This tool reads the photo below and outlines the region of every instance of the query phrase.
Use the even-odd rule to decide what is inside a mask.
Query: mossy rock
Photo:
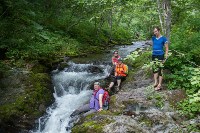
[[[33,66],[31,70],[33,73],[42,73],[47,71],[47,68],[44,66],[40,64],[37,64]]]
[[[162,108],[164,105],[166,99],[166,95],[161,93],[156,93],[152,92],[154,93],[150,93],[147,95],[147,99],[152,101],[155,106],[159,108]]]
[[[146,126],[151,127],[153,126],[153,121],[144,115],[141,115],[139,119],[137,120],[141,123],[145,123]]]
[[[72,128],[72,133],[96,133],[94,132],[99,133],[103,133],[104,126],[106,126],[106,125],[111,123],[112,122],[114,121],[112,120],[111,120],[105,116],[98,114],[92,114],[88,116],[82,120],[80,120],[84,122],[82,123],[80,123],[76,125],[76,126]]]
[[[42,115],[45,111],[46,110],[41,109],[42,106],[45,107],[49,106],[53,97],[51,89],[50,91],[51,80],[49,75],[45,73],[28,73],[27,78],[22,81],[20,82],[22,83],[24,87],[24,91],[15,95],[15,100],[12,102],[4,104],[0,106],[0,121],[6,125],[5,123],[10,123],[13,127],[17,126],[18,129],[28,128],[32,127],[33,124],[35,119]],[[13,96],[10,97],[13,98]]]

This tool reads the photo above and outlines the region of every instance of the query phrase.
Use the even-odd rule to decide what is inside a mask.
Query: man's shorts
[[[116,81],[121,79],[121,81],[124,81],[126,78],[126,76],[115,76],[117,77],[113,77],[112,82],[115,82],[113,83],[118,82]]]
[[[164,60],[164,55],[152,55],[152,61],[155,61],[156,59],[162,61]]]
[[[164,66],[162,62],[164,59],[164,55],[152,55],[152,61],[154,61],[158,60],[157,64],[155,61],[154,63],[153,67],[152,65],[153,73],[159,73],[160,76],[162,76],[162,70]]]

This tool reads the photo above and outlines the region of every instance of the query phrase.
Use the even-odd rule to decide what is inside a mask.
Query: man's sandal
[[[153,86],[155,89],[158,85],[159,84],[154,84]]]
[[[161,90],[161,86],[157,86],[155,89],[155,91],[160,91]]]

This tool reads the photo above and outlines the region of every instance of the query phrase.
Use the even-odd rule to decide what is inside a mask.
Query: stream
[[[132,45],[128,46],[119,46],[112,49],[109,53],[90,55],[88,57],[78,58],[73,59],[68,62],[69,66],[61,71],[56,70],[52,71],[52,80],[54,87],[54,91],[53,95],[55,99],[55,101],[50,107],[46,109],[46,114],[38,119],[36,128],[29,132],[33,133],[66,133],[72,131],[66,131],[66,128],[65,128],[70,120],[70,114],[76,109],[80,106],[88,102],[92,93],[91,86],[92,83],[101,79],[105,79],[109,75],[109,71],[111,67],[111,59],[113,50],[119,50],[119,55],[123,58],[131,52],[139,48],[146,47],[145,42],[141,41],[140,42],[136,42]],[[93,73],[87,69],[94,66],[99,68],[103,71]]]

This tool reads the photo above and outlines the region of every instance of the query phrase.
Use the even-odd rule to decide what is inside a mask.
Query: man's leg
[[[156,87],[158,83],[158,72],[156,73],[154,73],[154,87]]]
[[[80,107],[71,114],[70,117],[73,117],[80,114],[84,112],[90,111],[90,105],[88,104],[86,104]]]
[[[110,90],[112,88],[116,81],[117,80],[116,77],[113,77],[111,82],[108,88]]]
[[[159,57],[154,55],[152,55],[152,60],[154,63],[152,67],[154,78],[154,88],[157,87],[158,83],[158,77],[159,73],[158,75],[159,71],[159,67],[158,63]]]
[[[121,84],[125,79],[126,81],[126,76],[118,76],[117,79],[117,86],[118,84],[116,91],[120,91],[119,90],[121,86]]]
[[[117,79],[117,85],[115,89],[116,92],[118,92],[120,87],[121,81],[121,79]]]
[[[163,76],[162,77],[163,69],[162,68],[158,68],[160,69],[158,74],[159,76],[159,82],[157,87],[157,91],[158,89],[159,91],[162,84]]]
[[[117,86],[119,87],[121,83],[121,79],[117,79]]]
[[[67,131],[71,129],[72,126],[73,128],[74,123],[77,123],[82,116],[83,115],[78,115],[80,114],[84,112],[85,112],[89,111],[90,113],[90,108],[89,104],[86,104],[80,107],[76,110],[70,115],[71,118],[66,128]]]
[[[110,89],[113,87],[114,83],[115,82],[111,82],[109,86],[109,90]]]
[[[160,88],[162,84],[162,81],[163,77],[161,76],[159,76],[159,80],[158,87]]]

